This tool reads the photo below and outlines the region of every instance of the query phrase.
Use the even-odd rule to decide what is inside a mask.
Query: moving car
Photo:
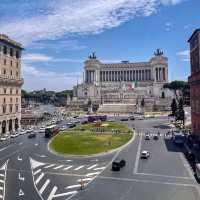
[[[159,139],[158,134],[154,134],[153,138],[154,140],[158,140]]]
[[[112,162],[112,171],[120,171],[120,169],[124,167],[126,163],[124,159],[120,159],[122,160],[116,160]]]
[[[119,120],[124,121],[128,121],[128,118],[122,118]]]
[[[34,133],[30,133],[28,136],[28,138],[35,138],[36,136],[36,134]]]
[[[141,159],[148,159],[150,157],[150,153],[147,151],[145,150],[141,152]]]
[[[145,140],[150,140],[150,134],[146,133],[145,136]]]

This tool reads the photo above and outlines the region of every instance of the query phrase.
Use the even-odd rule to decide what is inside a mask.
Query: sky
[[[108,63],[115,62],[121,62],[121,60],[128,60],[132,62],[148,61],[152,57],[155,50],[160,47],[164,52],[164,54],[169,60],[169,80],[186,80],[190,73],[189,48],[187,41],[195,29],[200,27],[200,17],[199,13],[200,5],[200,0],[94,0],[0,0],[0,33],[7,34],[10,38],[14,39],[23,44],[25,49],[22,56],[22,73],[25,81],[23,88],[29,91],[47,88],[45,89],[59,91],[67,89],[72,89],[72,86],[82,82],[84,62],[91,52],[95,51],[97,56],[100,61]]]

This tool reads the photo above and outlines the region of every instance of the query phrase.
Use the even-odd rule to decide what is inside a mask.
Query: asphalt
[[[79,200],[111,200],[109,199],[123,200],[200,200],[200,189],[194,178],[194,175],[189,165],[182,154],[180,149],[174,145],[172,141],[164,136],[168,129],[167,122],[168,118],[156,118],[154,119],[140,120],[125,122],[123,123],[128,123],[130,127],[134,127],[136,131],[136,136],[132,143],[116,152],[101,156],[85,157],[65,157],[54,155],[48,151],[47,146],[49,140],[44,138],[44,134],[38,133],[36,138],[28,139],[27,135],[23,135],[0,143],[0,199],[11,200],[49,200],[54,199],[62,200],[66,199]],[[126,160],[126,166],[119,172],[115,172],[111,171],[111,160],[115,157],[119,159],[122,158]],[[144,134],[148,131],[151,135],[158,132],[162,133],[158,141],[152,139],[149,141],[144,140]],[[140,160],[140,154],[142,150],[148,150],[151,157],[147,160]],[[81,191],[80,182],[84,182],[85,187]]]

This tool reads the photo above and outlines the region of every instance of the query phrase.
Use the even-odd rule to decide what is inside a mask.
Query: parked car
[[[131,120],[135,120],[135,117],[134,116],[130,116],[129,119]]]
[[[196,158],[194,153],[191,151],[186,151],[185,153],[185,157],[190,161],[194,162]]]
[[[116,160],[112,162],[112,171],[120,171],[120,169],[124,167],[126,163],[124,159],[120,159],[122,160]]]
[[[35,138],[36,136],[36,134],[34,133],[30,133],[28,136],[28,138]]]
[[[150,153],[147,151],[145,150],[141,152],[141,159],[148,159],[150,157]]]
[[[6,141],[7,139],[7,137],[3,136],[0,138],[0,141]]]

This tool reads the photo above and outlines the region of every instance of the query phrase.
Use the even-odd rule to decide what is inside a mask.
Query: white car
[[[6,141],[7,139],[8,138],[4,136],[0,138],[0,141]]]
[[[145,134],[145,140],[150,140],[150,134],[146,133],[148,134]]]
[[[45,127],[41,127],[39,130],[40,133],[44,133],[45,131]]]
[[[145,150],[141,152],[141,159],[148,159],[150,157],[150,153],[147,151]]]

